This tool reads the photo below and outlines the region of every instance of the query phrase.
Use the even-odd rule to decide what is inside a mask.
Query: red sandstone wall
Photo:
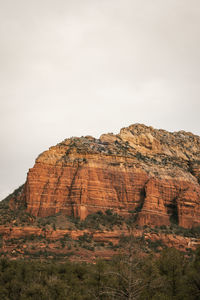
[[[121,130],[119,135],[108,134],[103,136],[98,140],[91,137],[68,139],[44,152],[38,158],[33,168],[29,170],[26,183],[23,192],[18,196],[11,199],[11,207],[16,207],[21,202],[25,203],[28,212],[33,215],[43,217],[55,214],[59,212],[70,215],[79,216],[82,220],[89,214],[101,210],[111,209],[120,214],[127,215],[129,211],[141,209],[138,216],[138,222],[142,225],[169,225],[171,221],[176,222],[181,226],[188,227],[200,225],[200,187],[199,183],[200,165],[200,138],[189,133],[171,133],[161,130],[155,130],[151,127],[136,124]]]

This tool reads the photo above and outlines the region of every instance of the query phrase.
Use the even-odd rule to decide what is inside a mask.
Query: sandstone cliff
[[[42,153],[36,160],[34,167],[29,170],[25,185],[10,199],[10,207],[14,209],[22,205],[26,207],[27,212],[35,216],[48,216],[61,212],[68,215],[79,216],[82,220],[89,214],[100,210],[104,211],[110,209],[124,216],[135,213],[139,225],[169,225],[172,221],[183,227],[200,226],[200,137],[187,132],[182,131],[171,133],[164,130],[159,130],[139,124],[135,124],[121,130],[119,134],[104,134],[98,139],[88,136],[79,138],[73,137],[65,140],[57,145]]]

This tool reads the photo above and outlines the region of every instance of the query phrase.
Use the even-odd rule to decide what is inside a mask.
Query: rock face
[[[72,244],[80,241],[80,237],[86,235],[90,236],[95,243],[99,243],[107,245],[110,243],[120,246],[120,239],[126,237],[130,237],[130,231],[126,230],[99,231],[87,230],[44,230],[41,228],[28,226],[26,227],[8,227],[0,225],[0,234],[2,237],[2,244],[1,251],[5,256],[19,258],[25,256],[31,258],[34,252],[40,251],[40,255],[45,255],[44,249],[46,249],[46,245],[48,245],[48,249],[47,251],[55,254],[64,253],[69,260],[68,254],[72,251],[66,246],[60,248],[60,240],[67,236],[69,241],[71,239]],[[163,249],[163,246],[172,247],[185,252],[189,249],[195,251],[200,245],[200,240],[196,238],[188,237],[160,232],[146,232],[142,229],[134,229],[134,237],[143,237],[146,242],[143,244],[150,250],[148,243],[148,241],[159,242],[162,246],[159,250]],[[95,250],[87,252],[85,248],[81,248],[80,245],[72,252],[75,257],[71,257],[74,261],[80,260],[80,256],[84,261],[93,262],[98,258],[110,259],[114,255],[116,255],[117,251],[106,247],[100,250],[96,248]],[[40,237],[40,239],[35,239],[32,237]],[[22,238],[23,243],[18,242]],[[26,248],[26,254],[23,252]],[[122,249],[119,248],[121,253]]]
[[[98,139],[88,136],[79,138],[73,137],[64,141],[44,152],[37,158],[34,167],[29,170],[26,182],[22,189],[10,199],[10,207],[14,209],[21,205],[25,205],[27,212],[33,215],[42,217],[52,215],[61,212],[68,215],[79,216],[82,220],[89,214],[101,210],[111,209],[119,214],[126,215],[135,213],[138,223],[142,225],[169,225],[172,221],[184,227],[200,226],[200,137],[187,132],[181,131],[172,133],[162,130],[158,130],[139,124],[135,124],[121,130],[119,134],[104,134]]]

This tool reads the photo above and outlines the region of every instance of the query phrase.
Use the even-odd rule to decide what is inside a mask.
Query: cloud
[[[28,168],[32,166],[37,155],[43,150],[67,137],[91,134],[97,136],[104,132],[117,132],[122,127],[135,123],[142,123],[173,131],[184,129],[200,135],[199,118],[200,104],[199,100],[200,60],[200,2],[196,0],[168,0],[133,0],[83,0],[50,0],[20,1],[8,0],[0,3],[0,92],[1,180],[0,195],[4,195],[23,182]]]

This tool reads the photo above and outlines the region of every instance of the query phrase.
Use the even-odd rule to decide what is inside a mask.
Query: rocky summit
[[[189,228],[200,225],[200,137],[188,132],[182,131],[170,133],[164,130],[159,130],[139,124],[135,124],[126,128],[122,128],[119,134],[102,134],[99,139],[89,136],[68,138],[39,155],[33,168],[29,170],[26,182],[22,187],[10,197],[10,209],[15,209],[23,206],[29,214],[38,217],[46,217],[59,213],[70,216],[79,217],[83,220],[90,214],[100,211],[104,212],[109,209],[124,217],[135,214],[137,224],[154,226],[169,225],[173,222],[182,227]]]

